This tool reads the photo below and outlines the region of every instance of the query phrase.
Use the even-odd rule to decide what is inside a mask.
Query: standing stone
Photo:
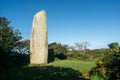
[[[34,16],[32,27],[32,30],[30,42],[30,54],[31,52],[30,59],[30,63],[33,64],[46,64],[47,63],[48,53],[48,44],[47,29],[47,25],[46,12],[43,10],[39,12]]]

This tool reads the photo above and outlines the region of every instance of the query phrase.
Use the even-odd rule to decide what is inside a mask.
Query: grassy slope
[[[52,65],[62,67],[71,68],[76,70],[80,70],[78,71],[83,72],[89,70],[94,66],[95,62],[90,61],[86,61],[74,60],[64,60],[60,61],[56,61],[49,64]]]

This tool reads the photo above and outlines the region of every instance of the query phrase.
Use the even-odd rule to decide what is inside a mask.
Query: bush
[[[113,53],[115,54],[110,54],[106,55],[103,59],[99,60],[96,64],[96,67],[93,68],[91,72],[93,73],[91,74],[97,74],[104,79],[109,80],[119,80],[120,78],[120,53]]]
[[[114,79],[115,80],[120,79],[120,53],[114,53],[116,54],[111,54],[107,56],[105,58],[104,57],[102,61],[103,61],[106,69],[106,73],[105,76],[106,74],[106,78],[107,76],[109,80],[113,80]]]
[[[55,56],[57,58],[63,60],[67,59],[67,56],[63,54],[59,54]]]
[[[16,65],[21,65],[30,63],[30,62],[29,58],[30,60],[30,55],[24,54],[16,54],[12,56],[11,55],[12,62]]]
[[[107,53],[108,55],[109,49],[96,49],[94,50],[87,50],[77,51],[73,50],[75,51],[69,51],[66,55],[68,58],[69,59],[84,60],[86,60],[97,61],[99,59],[103,58]]]
[[[22,65],[30,63],[29,61],[29,57],[31,56],[24,54],[15,54],[13,55],[4,55],[0,56],[0,68],[7,68],[14,67],[18,65]]]
[[[48,63],[53,62],[55,60],[55,56],[54,49],[49,49],[48,52]]]
[[[1,69],[6,68],[12,67],[14,64],[13,65],[12,60],[10,56],[6,55],[1,55],[0,58],[0,67]]]

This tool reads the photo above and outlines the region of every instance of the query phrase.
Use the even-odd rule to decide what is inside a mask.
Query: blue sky
[[[14,27],[15,29],[19,29],[22,34],[24,40],[25,39],[30,39],[30,35],[32,26],[32,22],[34,14],[35,14],[41,10],[45,9],[47,14],[48,32],[48,42],[50,43],[55,42],[59,42],[63,44],[67,44],[72,45],[76,42],[80,42],[87,41],[92,45],[89,48],[93,49],[98,48],[106,48],[109,43],[114,42],[119,42],[120,44],[120,0],[0,0],[0,16],[4,16],[8,18],[8,19],[12,21],[10,25]]]

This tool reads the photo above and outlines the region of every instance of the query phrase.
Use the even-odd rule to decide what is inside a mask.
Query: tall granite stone
[[[47,25],[46,12],[43,10],[41,11],[36,14],[35,15],[33,20],[32,29],[30,43],[30,54],[31,52],[30,59],[30,63],[33,64],[46,64],[47,63],[48,53],[48,42],[47,29]]]

